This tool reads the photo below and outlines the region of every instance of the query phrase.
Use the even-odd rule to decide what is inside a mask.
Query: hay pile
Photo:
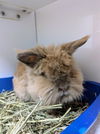
[[[67,126],[74,120],[86,109],[87,105],[82,108],[83,107],[77,107],[77,110],[73,111],[70,106],[69,108],[68,108],[63,116],[57,116],[51,115],[47,113],[47,110],[58,109],[62,108],[62,106],[61,104],[49,106],[40,106],[41,101],[37,104],[34,102],[25,102],[25,103],[19,100],[15,95],[13,91],[11,92],[7,92],[0,94],[0,134],[58,134]]]

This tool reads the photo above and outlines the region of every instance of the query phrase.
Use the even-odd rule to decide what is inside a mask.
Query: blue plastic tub
[[[0,93],[5,92],[3,91],[8,91],[13,90],[13,82],[12,81],[13,77],[9,77],[5,78],[0,78]]]
[[[60,133],[63,134],[84,134],[88,131],[95,121],[97,117],[100,112],[100,83],[98,83],[90,81],[86,81],[85,83],[84,81],[84,89],[85,87],[84,95],[82,99],[84,101],[89,103],[90,105],[76,120],[71,123],[72,124],[68,126],[65,130]],[[12,81],[13,77],[8,77],[10,78],[0,78],[0,91],[1,93],[8,90],[8,91],[13,90],[13,85]]]
[[[60,133],[63,134],[86,134],[88,131],[92,126],[96,120],[98,115],[100,112],[100,84],[95,82],[88,81],[87,80],[84,84],[85,89],[83,99],[83,101],[88,102],[90,105],[76,120],[72,122],[70,126],[66,128],[63,132]]]

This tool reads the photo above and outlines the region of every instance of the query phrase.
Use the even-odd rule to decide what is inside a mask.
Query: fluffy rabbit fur
[[[76,65],[74,60],[72,56],[76,49],[82,46],[88,40],[89,36],[86,36],[80,39],[69,43],[63,44],[60,46],[46,46],[48,47],[41,46],[37,46],[34,48],[20,53],[19,52],[17,57],[19,61],[15,75],[13,80],[14,84],[14,89],[16,93],[17,96],[21,99],[26,101],[31,100],[37,101],[40,99],[44,100],[43,101],[43,105],[47,105],[61,103],[65,103],[73,101],[81,96],[83,92],[83,87],[82,85],[83,81],[83,77],[80,71]]]

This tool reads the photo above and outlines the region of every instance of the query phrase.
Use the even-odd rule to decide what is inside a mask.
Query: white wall
[[[53,43],[58,44],[70,41],[75,40],[85,35],[89,34],[92,36],[91,37],[86,44],[78,50],[75,54],[76,59],[78,62],[84,74],[85,79],[87,80],[91,80],[95,81],[100,82],[100,71],[99,73],[100,65],[100,54],[99,49],[100,51],[100,44],[99,46],[100,41],[99,37],[100,33],[96,32],[99,30],[100,32],[100,15],[96,15],[98,11],[100,14],[100,8],[98,8],[98,6],[100,3],[100,1],[96,0],[97,1],[91,0],[85,1],[87,0],[82,1],[76,0],[77,1],[71,0],[59,0],[53,4],[47,6],[38,10],[37,11],[37,22],[38,40],[38,44],[44,44],[46,45],[51,44]]]
[[[16,57],[16,53],[15,49],[21,49],[32,48],[35,43],[35,30],[34,19],[34,15],[32,12],[32,14],[22,20],[16,21],[9,20],[5,19],[0,19],[0,78],[4,77],[8,77],[13,75],[15,71],[16,59],[17,61]]]
[[[54,43],[55,44],[59,44],[70,41],[75,40],[87,34],[91,34],[91,37],[88,42],[75,53],[75,56],[84,74],[85,79],[100,82],[100,75],[99,71],[100,65],[100,51],[99,53],[100,47],[100,10],[99,6],[100,4],[100,0],[86,0],[82,1],[78,0],[58,0],[58,1],[45,7],[40,9],[36,11],[37,19],[37,24],[38,40],[38,44],[44,44],[46,45]],[[16,62],[16,57],[15,50],[16,48],[21,49],[32,48],[35,43],[36,45],[35,36],[34,14],[32,14],[20,21],[16,21],[0,19],[0,78],[5,77],[11,76],[14,74]]]

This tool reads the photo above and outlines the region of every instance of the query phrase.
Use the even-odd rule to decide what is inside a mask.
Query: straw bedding
[[[7,92],[0,94],[0,134],[58,134],[67,126],[74,120],[87,108],[87,104],[84,105],[86,106],[79,105],[79,104],[75,106],[76,105],[69,105],[65,108],[66,110],[64,114],[63,115],[59,114],[58,114],[55,116],[51,114],[48,114],[48,110],[58,109],[60,109],[55,111],[60,111],[61,108],[62,110],[62,106],[61,104],[49,106],[41,106],[41,101],[36,104],[35,102],[23,102],[18,99],[13,91],[10,92]]]

